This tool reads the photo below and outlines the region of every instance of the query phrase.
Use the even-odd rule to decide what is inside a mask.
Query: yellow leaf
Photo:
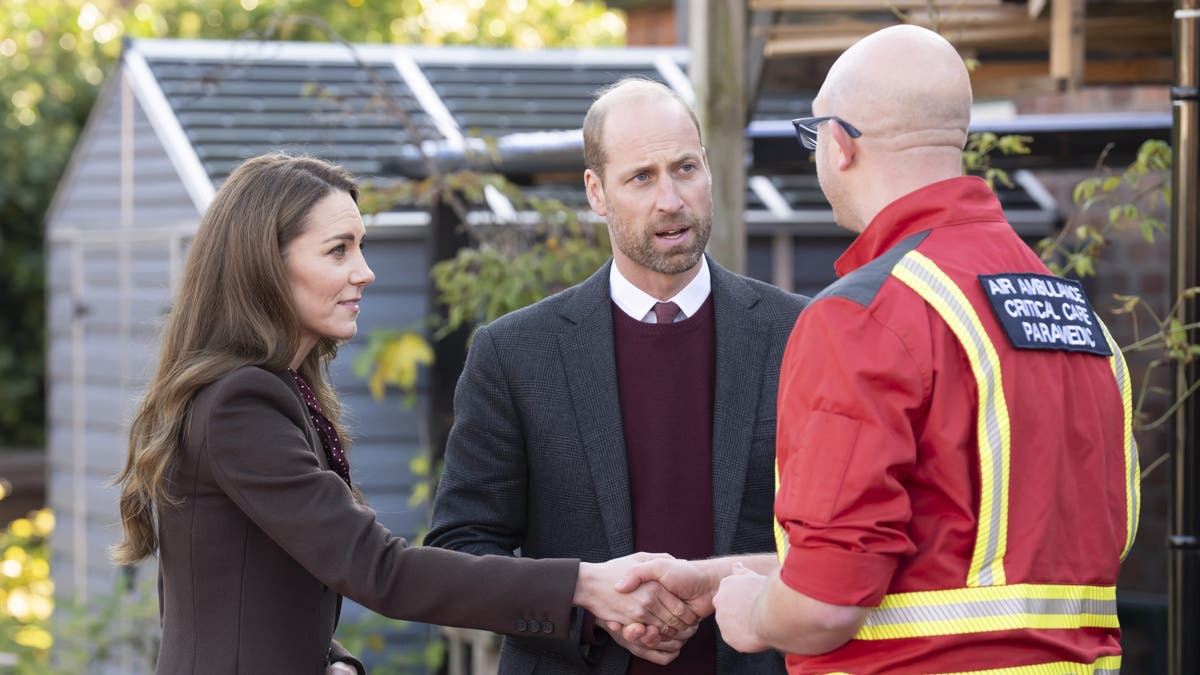
[[[53,532],[56,524],[55,516],[52,510],[48,508],[44,508],[35,512],[33,519],[34,526],[38,534],[43,537],[48,536]]]
[[[376,400],[381,400],[384,396],[385,384],[382,370],[378,366],[370,378],[368,384],[371,395]]]
[[[433,361],[433,352],[428,342],[421,335],[409,332],[403,334],[397,338],[388,342],[380,351],[376,372],[376,376],[382,382],[379,386],[382,391],[382,383],[391,384],[409,392],[415,387],[419,365],[430,365]],[[373,376],[372,381],[373,387],[375,378]]]
[[[39,650],[49,650],[53,643],[53,639],[50,633],[42,628],[35,626],[24,626],[17,631],[13,638],[16,643]]]
[[[22,518],[14,520],[10,525],[9,528],[13,535],[22,538],[27,538],[33,535],[34,531],[33,524],[27,519]]]

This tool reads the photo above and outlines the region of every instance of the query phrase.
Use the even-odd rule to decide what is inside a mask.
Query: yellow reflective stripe
[[[1121,664],[1121,655],[1100,657],[1092,664],[1072,662],[1058,662],[1005,668],[947,673],[941,673],[935,675],[1119,675]]]
[[[1140,470],[1137,447],[1132,431],[1132,396],[1131,385],[1126,363],[1120,348],[1104,324],[1100,321],[1100,326],[1113,354],[1110,358],[1110,364],[1118,384],[1123,406],[1124,462],[1126,490],[1126,540],[1120,557],[1123,561],[1133,545],[1138,527],[1140,514]]]
[[[1121,663],[1121,655],[1101,657],[1091,664],[1064,661],[1049,663],[1005,668],[947,673],[930,673],[925,675],[1119,675]],[[824,675],[852,675],[844,672],[832,672]]]
[[[1118,628],[1115,587],[1058,585],[1016,584],[1008,586],[976,587],[886,595],[878,608],[873,609],[854,639],[877,640],[966,634],[1021,629]]]
[[[790,544],[788,540],[786,532],[777,518],[773,518],[775,544],[778,557],[781,565],[785,562],[786,554]],[[778,457],[776,457],[774,464],[774,475],[775,495],[778,496],[781,484],[779,470]]]
[[[977,427],[981,485],[979,518],[975,546],[966,582],[968,586],[1002,585],[1007,582],[1002,561],[1006,552],[1010,457],[1010,422],[1000,374],[999,358],[977,314],[959,287],[929,259],[916,250],[905,255],[891,273],[915,291],[935,309],[955,334],[969,359],[979,393]]]

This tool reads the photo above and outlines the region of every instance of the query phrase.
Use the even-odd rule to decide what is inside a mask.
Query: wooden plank
[[[1015,52],[1046,49],[1051,44],[1053,26],[1049,19],[1030,20],[1023,19],[988,24],[942,20],[939,29],[960,51],[983,47],[993,51]],[[845,20],[829,24],[789,24],[769,28],[764,53],[769,57],[838,53],[869,33],[891,24],[854,20]],[[1084,23],[1084,34],[1094,50],[1115,53],[1145,50],[1160,51],[1171,39],[1171,25],[1154,17],[1113,16],[1087,18]],[[1084,61],[1083,40],[1078,45],[1081,68]],[[917,25],[932,27],[929,23],[913,22]],[[1043,73],[1050,73],[1043,60]]]
[[[749,5],[750,10],[773,10],[795,12],[862,11],[885,11],[919,9],[928,8],[927,0],[750,0]],[[1001,0],[954,0],[953,7],[992,7],[1001,5]]]
[[[743,273],[746,268],[746,241],[744,213],[745,193],[745,155],[746,93],[745,89],[747,33],[745,3],[740,0],[697,0],[689,5],[689,43],[691,47],[690,78],[695,89],[695,106],[705,142],[712,177],[713,221],[723,225],[712,230],[708,250],[719,263],[733,271]]]
[[[752,119],[754,108],[757,104],[765,59],[764,49],[769,28],[778,22],[779,16],[778,12],[764,11],[752,11],[749,18],[750,22],[748,40],[746,86],[746,120]]]
[[[972,85],[975,95],[980,98],[1009,96],[1028,93],[1045,93],[1058,90],[1056,81],[1047,74],[1045,61],[1040,60],[1010,62],[984,61],[972,74]],[[1085,65],[1084,86],[1104,85],[1169,84],[1173,79],[1173,61],[1170,57],[1154,58],[1147,58],[1092,61]]]
[[[1068,90],[1076,90],[1082,86],[1084,69],[1086,39],[1085,19],[1086,13],[1085,0],[1054,0],[1051,5],[1050,62],[1050,75],[1059,82],[1061,87]]]

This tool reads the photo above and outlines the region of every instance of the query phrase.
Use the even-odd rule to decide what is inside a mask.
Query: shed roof
[[[470,137],[495,138],[517,133],[579,129],[596,90],[623,76],[637,75],[691,90],[683,71],[686,49],[561,50],[521,51],[501,49],[297,43],[166,40],[133,40],[125,54],[143,58],[208,176],[217,184],[245,157],[277,149],[311,153],[340,163],[359,175],[376,176],[390,174],[386,163],[414,145],[443,140],[452,148]]]
[[[538,194],[552,194],[569,205],[587,209],[581,182],[571,173],[583,171],[580,128],[596,90],[624,76],[635,75],[666,83],[688,100],[694,98],[686,72],[688,53],[685,48],[559,49],[532,51],[467,47],[430,47],[246,41],[130,40],[124,56],[142,89],[162,102],[155,114],[172,117],[164,127],[177,129],[175,152],[189,159],[194,181],[209,183],[191,191],[193,195],[210,194],[242,159],[273,150],[313,154],[339,163],[361,177],[372,178],[425,175],[431,155],[442,170],[466,166],[505,173]],[[829,210],[805,161],[777,167],[764,158],[764,165],[750,168],[747,186],[747,222],[782,226],[831,221]],[[762,94],[757,102],[750,137],[810,110],[812,92]],[[1028,194],[1036,182],[1028,175],[1020,187],[1000,194],[1017,219],[1050,224],[1056,217],[1052,200]],[[790,143],[788,155],[803,155]],[[751,155],[757,163],[759,141]]]

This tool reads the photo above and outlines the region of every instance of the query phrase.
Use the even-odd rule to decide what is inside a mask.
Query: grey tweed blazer
[[[618,399],[609,286],[609,262],[583,283],[502,318],[476,331],[455,396],[455,417],[427,544],[478,554],[519,555],[536,558],[571,557],[597,563],[633,553],[633,532],[625,446]],[[713,549],[716,555],[773,551],[773,473],[778,373],[786,340],[807,299],[725,270],[710,259],[716,326],[716,387],[713,417]],[[630,653],[611,642],[583,657],[579,645],[579,612],[569,640],[524,637],[506,637],[502,650],[500,673],[625,673]],[[720,641],[716,658],[719,673],[757,675],[786,672],[779,653],[740,655]]]

